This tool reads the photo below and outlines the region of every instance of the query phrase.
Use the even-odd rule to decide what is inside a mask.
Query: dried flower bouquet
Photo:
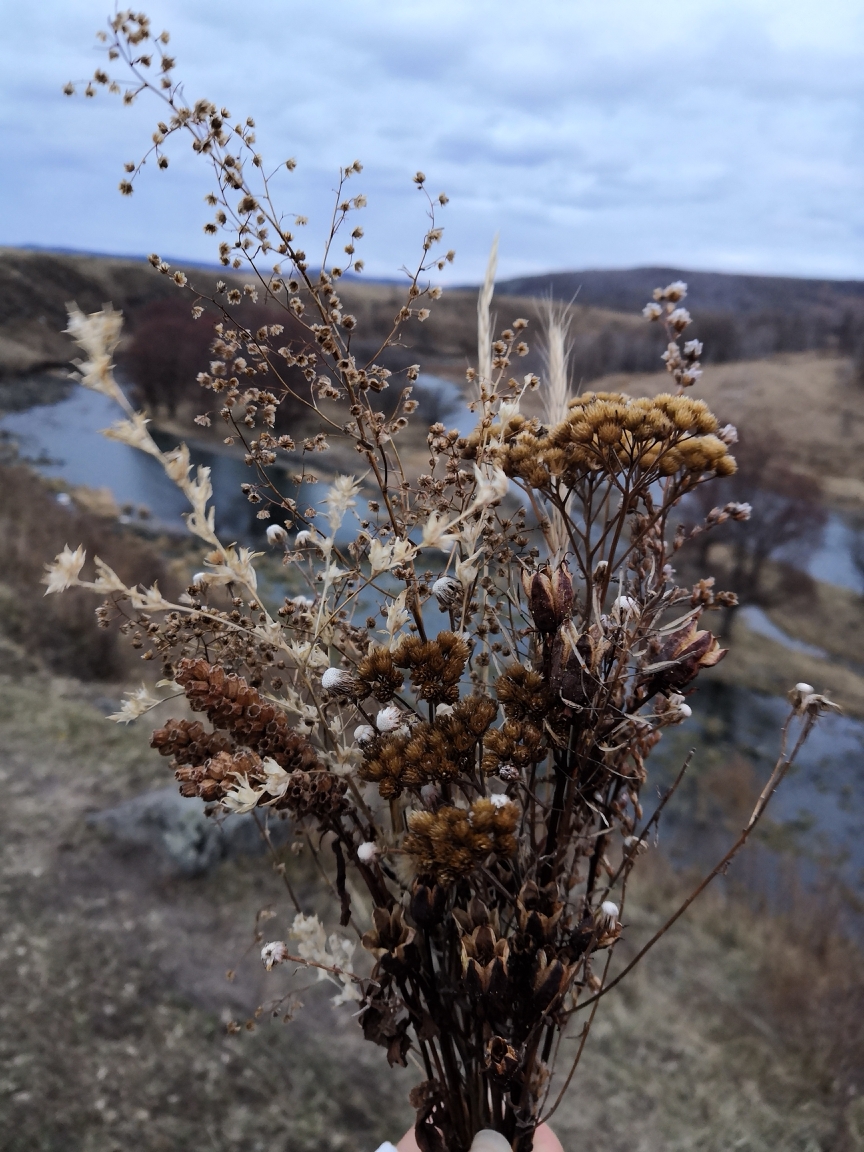
[[[647,820],[641,802],[648,756],[665,727],[685,721],[694,680],[725,655],[701,615],[733,601],[708,579],[678,587],[671,561],[690,535],[748,515],[748,506],[729,503],[689,533],[675,523],[676,507],[695,488],[734,471],[734,431],[684,391],[699,378],[700,343],[682,338],[690,322],[681,282],[656,291],[644,314],[666,328],[671,392],[648,399],[608,393],[571,395],[566,371],[566,316],[550,312],[546,379],[512,373],[512,361],[527,352],[522,318],[493,338],[490,319],[494,258],[478,303],[478,368],[467,373],[477,425],[467,438],[437,423],[428,430],[428,471],[413,470],[398,442],[418,404],[411,393],[420,368],[388,371],[381,362],[441,292],[427,278],[453,256],[433,256],[442,235],[422,172],[414,180],[425,196],[430,223],[391,333],[373,357],[357,355],[357,322],[340,300],[339,279],[363,269],[355,251],[364,231],[350,222],[366,200],[344,191],[362,165],[343,168],[323,255],[315,272],[292,232],[306,223],[278,212],[250,119],[231,126],[229,113],[206,100],[185,103],[164,34],[153,39],[146,16],[120,12],[102,38],[110,60],[123,62],[130,80],[122,85],[100,68],[84,91],[106,86],[130,103],[146,89],[166,105],[150,152],[164,168],[167,137],[185,131],[215,177],[207,233],[221,236],[219,260],[233,271],[209,293],[154,255],[151,263],[189,294],[194,315],[216,317],[212,365],[199,381],[252,470],[246,493],[295,582],[307,586],[271,613],[257,589],[256,553],[217,537],[208,468],[192,469],[186,446],[162,452],[114,379],[111,358],[120,336],[120,314],[70,312],[69,330],[86,355],[78,364],[80,382],[115,399],[126,415],[105,434],[153,455],[189,499],[188,529],[207,547],[203,568],[176,604],[157,589],[129,588],[97,557],[93,579],[81,579],[86,556],[67,547],[48,571],[48,592],[83,586],[103,595],[99,624],[119,624],[202,720],[170,719],[153,733],[152,746],[169,759],[185,796],[203,798],[212,813],[254,813],[297,913],[288,939],[263,944],[264,965],[310,968],[337,987],[336,1001],[353,1005],[366,1038],[383,1047],[391,1065],[413,1060],[422,1076],[411,1096],[421,1152],[466,1152],[478,1130],[493,1128],[524,1152],[567,1088],[600,1001],[743,845],[826,701],[805,684],[796,687],[777,765],[740,839],[676,914],[613,980],[609,969],[622,929],[627,880],[681,775]],[[356,960],[354,938],[326,930],[296,899],[271,829],[285,819],[314,856],[343,928],[355,931],[368,960]],[[356,448],[359,475],[333,475],[321,500],[308,461],[343,444]],[[284,397],[303,402],[316,426],[300,444],[276,426]],[[552,1075],[563,1031],[575,1021],[579,1042],[575,1060],[552,1096]],[[133,720],[163,700],[145,687],[130,696],[116,720]],[[235,312],[245,295],[267,307],[270,318],[252,331]],[[279,460],[294,474],[289,492],[277,484]],[[120,191],[129,194],[141,164],[129,166]],[[341,233],[348,236],[337,267],[331,256]],[[528,414],[538,386],[544,416]]]

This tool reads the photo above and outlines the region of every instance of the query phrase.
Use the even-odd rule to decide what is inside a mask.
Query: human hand
[[[533,1152],[563,1152],[563,1148],[559,1140],[546,1124],[541,1124],[536,1131],[534,1137],[534,1147]],[[419,1152],[412,1127],[399,1142],[397,1146],[397,1152]]]

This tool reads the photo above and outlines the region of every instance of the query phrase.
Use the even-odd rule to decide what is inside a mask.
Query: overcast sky
[[[412,176],[421,167],[433,192],[447,191],[446,244],[458,250],[451,280],[479,279],[493,234],[500,231],[500,275],[651,264],[718,270],[864,278],[864,3],[848,0],[682,0],[666,5],[638,0],[304,0],[160,0],[147,6],[157,31],[167,26],[188,97],[205,96],[257,121],[258,143],[269,162],[295,155],[299,166],[284,187],[284,207],[310,217],[307,251],[314,260],[316,230],[329,216],[335,169],[357,157],[366,165],[352,190],[366,192],[364,253],[369,273],[389,277],[414,258],[425,221]],[[129,110],[102,91],[95,101],[61,96],[64,81],[88,77],[100,60],[92,36],[110,5],[102,0],[0,0],[0,111],[6,159],[0,190],[0,243],[57,246],[86,250],[213,260],[213,244],[202,234],[208,181],[204,165],[177,141],[167,173],[148,166],[131,199],[116,192],[124,163],[144,152],[161,109],[149,99]]]

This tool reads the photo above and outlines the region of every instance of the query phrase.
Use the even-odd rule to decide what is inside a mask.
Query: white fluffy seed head
[[[375,730],[371,725],[365,724],[361,724],[356,727],[354,731],[354,739],[361,746],[368,743],[375,738]]]
[[[365,841],[357,848],[357,856],[360,861],[364,863],[370,863],[374,861],[379,854],[379,850],[376,844],[371,841]]]
[[[284,526],[279,524],[271,524],[266,531],[266,537],[269,544],[274,546],[283,545],[288,541],[288,533]]]
[[[261,951],[261,958],[265,968],[269,971],[275,965],[283,962],[287,959],[288,951],[284,942],[280,941],[274,941],[264,945]]]
[[[432,584],[432,590],[438,601],[440,606],[444,608],[450,607],[460,599],[463,593],[462,585],[459,581],[449,577],[440,577]]]
[[[618,922],[619,910],[618,905],[611,901],[604,901],[600,906],[599,910],[601,922],[605,928],[609,929],[613,928]]]
[[[622,618],[638,615],[639,610],[639,602],[632,597],[625,595],[620,595],[615,602],[615,607]]]
[[[354,677],[347,671],[332,667],[325,670],[321,679],[322,687],[335,695],[352,696],[355,688]]]
[[[647,851],[649,846],[644,840],[635,835],[631,835],[624,838],[623,843],[628,852],[634,852],[638,854]]]
[[[390,705],[379,711],[376,717],[376,726],[379,732],[385,733],[393,731],[401,726],[403,721],[403,715],[399,708],[394,705]]]
[[[495,808],[502,808],[509,803],[508,797],[502,793],[494,793],[489,796],[490,801]]]
[[[813,686],[805,682],[800,682],[795,685],[795,689],[800,695],[804,696],[813,694],[815,690]]]

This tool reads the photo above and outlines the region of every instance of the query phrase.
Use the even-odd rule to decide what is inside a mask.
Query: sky
[[[365,168],[350,190],[367,195],[362,252],[368,275],[390,278],[415,261],[426,222],[423,201],[411,178],[421,168],[431,190],[451,197],[438,221],[457,256],[444,281],[467,283],[481,279],[493,236],[500,233],[499,277],[572,269],[662,265],[693,269],[864,279],[864,3],[847,0],[678,0],[674,5],[630,0],[238,0],[160,0],[147,6],[156,32],[167,27],[186,95],[228,106],[234,119],[254,116],[259,147],[268,165],[295,156],[298,168],[278,186],[284,211],[309,217],[306,249],[312,262],[331,211],[338,167],[360,158]],[[0,187],[0,242],[211,262],[215,244],[201,231],[209,213],[202,199],[210,186],[206,165],[178,140],[167,172],[148,165],[129,199],[117,193],[123,162],[143,155],[162,110],[154,99],[127,108],[103,91],[94,101],[62,96],[64,81],[87,79],[102,61],[93,36],[111,9],[105,0],[0,0],[0,127],[6,156]]]

